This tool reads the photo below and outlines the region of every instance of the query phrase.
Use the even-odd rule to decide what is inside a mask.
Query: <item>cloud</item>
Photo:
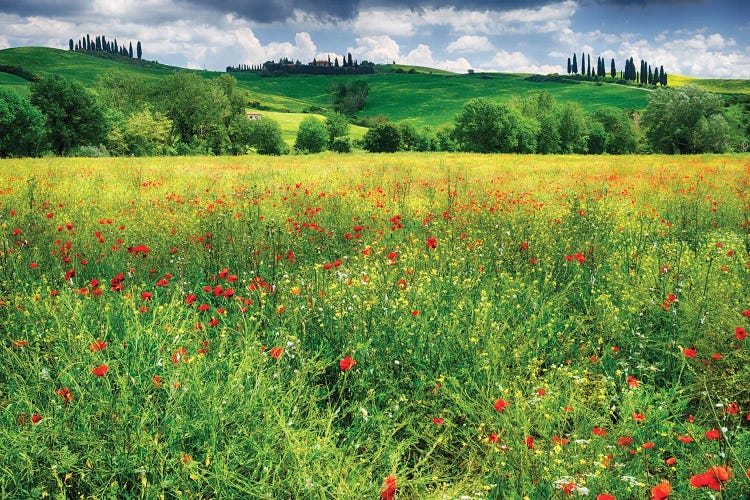
[[[356,59],[379,63],[388,63],[400,59],[400,48],[396,41],[386,35],[361,36],[356,39],[357,46],[350,51]]]
[[[446,47],[446,51],[450,53],[462,53],[483,52],[494,51],[495,47],[486,36],[466,35],[452,42]]]
[[[536,63],[523,53],[519,51],[510,52],[503,50],[499,50],[486,67],[482,67],[482,71],[521,73],[547,74],[552,73],[562,73],[566,71],[561,65],[552,65],[544,64],[540,65]]]

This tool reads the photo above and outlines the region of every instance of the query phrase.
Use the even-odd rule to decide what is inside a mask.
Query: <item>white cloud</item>
[[[495,47],[486,36],[466,35],[452,42],[446,47],[446,51],[450,53],[462,53],[483,52],[494,51]]]
[[[357,47],[351,49],[350,51],[356,59],[379,63],[390,63],[400,59],[400,49],[398,43],[387,35],[374,35],[359,37],[356,39]]]
[[[416,27],[419,23],[419,18],[416,12],[410,10],[394,9],[370,9],[361,11],[353,23],[352,31],[359,34],[368,35],[413,36],[416,31]]]
[[[550,65],[544,64],[540,65],[531,60],[523,53],[519,51],[510,52],[503,50],[499,50],[486,67],[482,67],[482,71],[519,73],[549,74],[550,73],[562,73],[566,71],[561,65]]]

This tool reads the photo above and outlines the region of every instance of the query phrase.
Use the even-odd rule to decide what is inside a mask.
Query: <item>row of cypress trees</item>
[[[643,84],[658,85],[667,86],[667,74],[664,70],[663,66],[652,66],[645,60],[640,60],[640,70],[636,70],[633,57],[625,60],[624,70],[620,72],[619,78],[628,81],[634,81]],[[581,53],[580,66],[580,72],[577,54],[574,53],[572,57],[567,60],[567,75],[578,74],[589,77],[606,77],[617,78],[618,74],[614,58],[611,58],[609,72],[607,71],[605,58],[601,57],[597,57],[596,67],[592,69],[591,56]]]
[[[113,41],[107,40],[104,34],[92,39],[88,33],[85,36],[76,41],[69,39],[69,50],[74,51],[107,52],[113,54],[118,54],[124,57],[133,58],[134,54],[132,40],[128,46],[118,44],[116,37]],[[142,46],[140,41],[137,41],[135,55],[138,59],[142,59]]]

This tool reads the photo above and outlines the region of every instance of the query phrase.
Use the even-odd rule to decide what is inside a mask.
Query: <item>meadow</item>
[[[338,155],[326,153],[301,157],[138,158],[3,160],[0,164],[0,496],[6,498],[366,498],[394,499],[513,498],[746,498],[750,491],[750,298],[750,156],[538,156],[450,154]]]

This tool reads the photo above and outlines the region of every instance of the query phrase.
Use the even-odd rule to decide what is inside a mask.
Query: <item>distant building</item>
[[[246,115],[247,119],[252,120],[260,120],[262,117],[263,116],[259,113],[251,112],[247,112]]]

